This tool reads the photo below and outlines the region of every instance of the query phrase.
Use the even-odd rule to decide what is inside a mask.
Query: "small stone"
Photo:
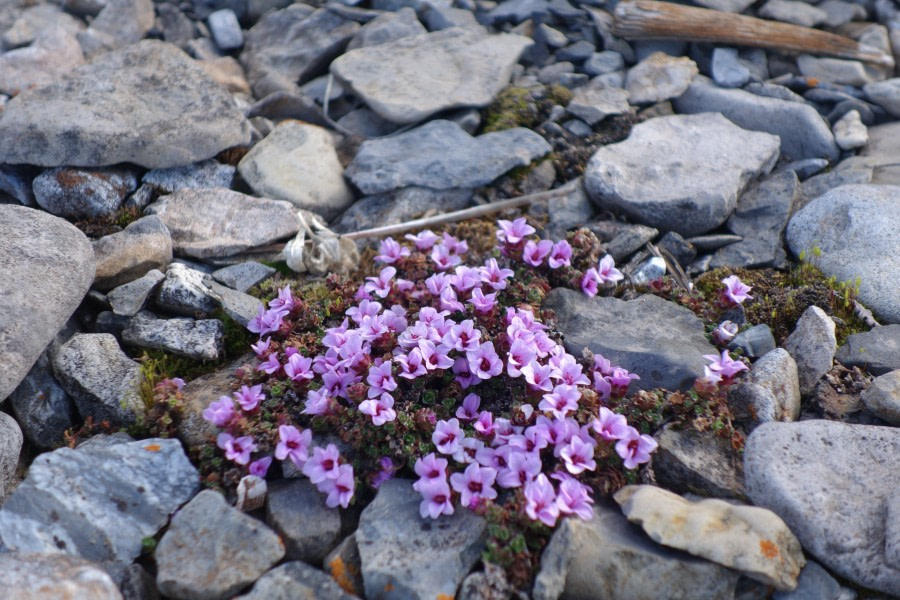
[[[836,28],[849,22],[855,20],[865,20],[867,15],[865,7],[859,4],[851,2],[845,2],[841,0],[826,0],[816,6],[826,13],[825,25],[831,28]]]
[[[831,170],[814,176],[804,181],[801,187],[802,194],[795,206],[795,214],[818,197],[837,187],[853,184],[866,184],[872,182],[876,161],[862,155],[860,156],[846,158]],[[865,147],[861,154],[865,153],[870,147]]]
[[[838,351],[835,358],[842,364],[848,367],[858,366],[867,370],[874,375],[883,375],[893,370],[900,369],[900,324],[894,324],[874,328],[869,331],[850,335]]]
[[[358,48],[377,45],[397,40],[407,36],[424,34],[428,31],[417,18],[415,9],[408,7],[404,7],[397,11],[382,13],[362,27],[353,37],[347,47],[348,51]]]
[[[0,412],[0,507],[16,485],[16,471],[18,466],[20,454],[24,440],[23,432],[14,418],[6,413]]]
[[[351,596],[345,593],[334,579],[321,571],[299,561],[293,561],[284,563],[269,571],[256,581],[251,591],[245,594],[235,597],[235,600],[293,600],[302,598],[320,600],[353,600],[357,596]]]
[[[6,165],[0,167],[0,193],[7,194],[24,206],[34,207],[35,200],[32,188],[32,181],[35,176],[35,172],[34,168],[27,166]]]
[[[609,50],[605,50],[602,52],[596,52],[587,59],[582,66],[585,73],[592,77],[620,71],[624,68],[624,59],[620,53]]]
[[[112,425],[128,425],[134,423],[146,411],[140,392],[143,377],[140,365],[125,355],[112,335],[106,334],[77,334],[61,346],[52,359],[53,368],[61,385],[74,400],[82,417],[93,417],[95,424],[108,419]]]
[[[326,220],[331,220],[345,210],[355,200],[343,177],[343,168],[339,161],[332,137],[326,129],[296,121],[285,121],[248,152],[237,166],[240,174],[257,195],[291,202],[294,206],[319,214]]]
[[[534,19],[542,21],[547,15],[549,11],[549,2],[546,0],[512,0],[510,1],[497,3],[497,6],[489,11],[485,17],[489,24],[496,26],[505,23],[510,23],[517,24],[530,19]]]
[[[895,370],[874,379],[868,387],[862,392],[861,397],[868,410],[876,416],[893,425],[900,425],[900,370]]]
[[[226,8],[211,13],[207,18],[210,31],[217,46],[224,51],[236,50],[242,47],[244,43],[243,34],[237,17],[233,10]]]
[[[613,496],[630,522],[639,524],[654,541],[670,547],[677,548],[736,570],[749,577],[783,591],[793,590],[797,585],[797,578],[806,561],[800,543],[783,521],[772,511],[752,506],[734,505],[715,498],[692,502],[664,489],[648,485],[628,485]]]
[[[214,319],[197,320],[186,318],[161,319],[146,311],[142,311],[132,318],[122,333],[123,341],[127,344],[141,348],[158,350],[201,361],[214,361],[219,359],[224,351],[224,327],[221,321]]]
[[[896,118],[900,117],[900,78],[893,78],[882,81],[869,83],[864,86],[863,90],[868,100],[884,109],[887,113]]]
[[[676,232],[669,231],[660,238],[656,244],[659,249],[667,251],[671,256],[675,258],[676,262],[684,268],[693,261],[696,257],[697,252],[693,245]]]
[[[825,58],[815,57],[807,54],[803,54],[797,57],[798,69],[803,76],[817,79],[824,82],[861,87],[872,82],[876,79],[868,72],[862,62],[835,58]]]
[[[362,579],[361,561],[354,533],[344,539],[341,543],[328,554],[324,560],[325,571],[330,573],[332,577],[346,592],[362,597],[364,589],[364,583]]]
[[[25,378],[9,396],[10,405],[23,432],[30,443],[42,449],[51,449],[62,445],[65,431],[76,426],[77,414],[74,403],[53,376],[47,352],[43,352]]]
[[[667,270],[666,263],[664,259],[660,257],[653,257],[638,266],[631,275],[630,279],[634,285],[643,286],[649,285],[653,281],[660,279],[666,274]]]
[[[814,561],[807,559],[806,565],[800,573],[797,588],[790,592],[776,591],[771,600],[855,600],[855,592],[852,598],[847,598],[841,594],[841,586],[827,571]]]
[[[148,299],[154,291],[159,283],[165,279],[165,275],[157,269],[152,269],[138,279],[115,288],[107,294],[107,298],[115,314],[125,316],[134,316],[143,309]]]
[[[568,112],[584,120],[587,124],[592,126],[609,116],[630,113],[631,109],[628,100],[628,93],[620,88],[604,86],[600,87],[589,84],[576,89],[572,98],[566,108]]]
[[[796,161],[793,161],[784,165],[777,170],[775,175],[785,171],[793,171],[801,182],[802,181],[820,172],[828,166],[829,162],[825,159],[820,159],[813,158]]]
[[[276,269],[254,261],[248,261],[224,267],[215,271],[211,274],[212,278],[221,283],[237,291],[244,292],[266,280],[276,273]]]
[[[172,241],[169,230],[159,217],[150,215],[130,223],[123,231],[106,236],[92,243],[96,267],[96,275],[93,287],[102,291],[109,290],[139,278],[154,269],[164,270],[172,260]]]
[[[108,0],[100,12],[91,22],[87,30],[76,34],[86,56],[93,57],[138,43],[153,26],[155,18],[152,0]]]
[[[850,110],[833,125],[833,130],[836,142],[841,149],[848,150],[859,148],[866,145],[869,139],[867,129],[861,120],[860,113],[855,110]]]
[[[286,543],[286,558],[294,560],[299,560],[312,565],[321,565],[328,553],[336,547],[341,539],[341,519],[339,511],[328,508],[325,504],[325,496],[318,491],[314,485],[304,478],[272,483],[266,498],[266,522]]]
[[[813,391],[819,379],[832,368],[837,345],[835,334],[835,323],[823,310],[815,306],[810,306],[798,320],[794,330],[784,342],[784,347],[797,363],[800,390],[803,395],[808,395]]]
[[[749,358],[758,358],[776,349],[777,345],[772,332],[768,324],[764,324],[755,325],[737,334],[728,345],[729,351],[741,350],[743,355]]]
[[[55,599],[78,600],[122,600],[123,596],[109,574],[93,562],[80,558],[58,553],[40,553],[0,552],[0,570],[3,574],[4,594],[11,598],[22,600]]]
[[[653,456],[653,472],[658,483],[668,489],[681,493],[693,493],[705,496],[740,498],[745,495],[743,483],[743,465],[727,440],[708,433],[701,433],[688,428],[681,430],[666,425],[655,437],[659,445]]]
[[[260,300],[254,296],[233,290],[216,282],[210,275],[206,275],[203,280],[203,284],[208,289],[209,294],[229,317],[245,328],[249,322],[258,316]]]
[[[284,556],[284,546],[276,534],[258,521],[229,506],[221,495],[211,490],[204,490],[198,494],[172,518],[170,526],[156,547],[155,556],[158,570],[157,583],[160,593],[185,600],[218,599],[229,598],[258,579]]]
[[[84,64],[84,57],[74,32],[54,27],[41,32],[31,46],[9,50],[0,55],[0,93],[16,95],[26,90],[47,85],[59,80],[72,69]],[[38,5],[32,8],[39,9],[53,5]]]
[[[804,2],[789,0],[768,0],[759,11],[759,16],[765,18],[810,28],[824,23],[828,18],[828,12]]]
[[[560,49],[556,53],[557,60],[562,61],[569,61],[577,64],[583,62],[595,53],[596,47],[591,43],[585,40],[580,41]]]
[[[119,207],[127,194],[135,190],[138,183],[133,172],[119,168],[92,170],[69,168],[47,170],[32,181],[36,202],[46,211],[59,216],[76,219],[82,219],[109,216],[113,215]]]
[[[561,48],[565,46],[569,43],[568,37],[562,32],[544,23],[539,23],[535,31],[535,39],[539,38],[549,47],[555,49]]]
[[[799,418],[801,406],[801,392],[798,366],[791,354],[787,350],[780,348],[775,348],[757,360],[753,365],[747,379],[749,383],[756,384],[769,391],[777,401],[775,420],[786,421],[794,421]]]
[[[218,303],[212,296],[211,292],[204,283],[204,273],[188,267],[179,263],[172,263],[166,271],[166,277],[158,291],[156,301],[160,307],[179,315],[192,316],[198,313],[211,313],[218,307]]]
[[[713,51],[711,67],[711,72],[713,79],[718,85],[728,88],[740,88],[750,80],[750,72],[748,68],[740,62],[738,55],[738,50],[734,48],[716,47]]]
[[[605,245],[606,251],[614,258],[617,263],[623,262],[627,257],[641,248],[648,242],[652,241],[658,235],[659,230],[641,225],[629,225],[616,233]],[[599,223],[586,225],[596,234],[598,234],[597,227]],[[603,237],[598,235],[602,241],[606,241]]]
[[[3,27],[5,31],[0,38],[0,43],[7,51],[32,44],[40,38],[42,33],[53,31],[73,35],[85,29],[84,24],[78,19],[66,13],[58,6],[54,4],[37,4],[28,6],[17,7],[18,11],[12,15],[16,19],[11,23],[5,22]]]
[[[176,191],[187,188],[215,188],[222,187],[226,188],[231,187],[236,169],[234,166],[222,164],[214,160],[207,160],[190,165],[163,169],[154,169],[148,172],[143,176],[142,181],[145,185],[149,185],[161,195],[170,194]]]
[[[625,87],[629,94],[630,102],[634,104],[648,104],[662,101],[677,97],[684,93],[690,85],[693,79],[699,72],[697,65],[689,57],[673,57],[661,52],[655,52],[628,71]]]

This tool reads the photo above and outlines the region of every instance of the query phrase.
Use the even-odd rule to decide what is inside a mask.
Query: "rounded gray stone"
[[[286,544],[286,556],[290,559],[299,560],[312,565],[320,565],[327,554],[341,541],[341,519],[339,511],[326,507],[324,495],[317,491],[314,485],[304,478],[269,484],[266,500],[267,523],[280,535]]]
[[[0,204],[0,285],[0,366],[0,403],[14,390],[56,334],[82,301],[94,278],[94,259],[89,241],[80,231],[65,221],[41,211],[17,206]]]
[[[896,460],[900,453],[900,431],[896,428],[846,424],[832,421],[811,420],[792,423],[766,423],[755,429],[746,442],[744,456],[745,484],[752,503],[772,510],[785,521],[807,551],[830,570],[860,586],[890,594],[900,589],[900,567],[888,565],[885,554],[886,518],[885,503],[900,487],[900,472],[896,468]]]
[[[794,421],[799,418],[801,407],[801,393],[798,366],[791,354],[787,350],[780,348],[775,348],[757,360],[753,365],[747,378],[748,382],[759,385],[769,391],[777,401],[776,420],[787,421]]]
[[[805,206],[792,217],[787,227],[786,238],[794,255],[819,248],[821,254],[816,259],[817,266],[827,275],[852,283],[859,277],[859,300],[887,323],[900,323],[900,296],[895,278],[891,274],[900,272],[900,255],[897,251],[897,241],[900,237],[900,185],[842,185],[818,197]]]
[[[130,320],[128,325],[122,332],[123,342],[141,348],[154,349],[202,361],[216,361],[224,354],[224,324],[217,319],[203,319],[179,318],[163,319],[143,310]]]
[[[674,57],[662,52],[655,52],[629,70],[626,79],[625,85],[631,104],[646,104],[665,101],[679,96],[686,91],[695,76],[700,72],[695,62],[687,57]]]
[[[861,397],[867,409],[875,415],[893,425],[900,425],[900,370],[895,370],[878,377],[862,392]]]
[[[300,561],[292,561],[283,564],[269,571],[256,582],[251,591],[246,594],[236,597],[235,600],[295,600],[299,599],[320,600],[351,600],[358,598],[344,592],[335,580],[331,576]]]
[[[137,186],[137,179],[132,171],[120,168],[110,168],[93,170],[72,168],[58,168],[48,170],[36,177],[32,184],[37,204],[46,211],[58,216],[76,219],[110,216],[116,212],[127,194],[135,190]]]
[[[14,485],[16,471],[24,439],[22,431],[15,419],[6,413],[0,412],[0,507],[12,489]]]
[[[869,101],[879,106],[895,118],[900,117],[900,78],[893,78],[882,81],[874,82],[866,84],[863,88],[864,93]]]
[[[836,354],[836,359],[844,365],[849,367],[858,366],[867,370],[875,375],[881,375],[893,370],[900,369],[900,324],[873,327],[870,331],[850,335]]]
[[[812,393],[819,379],[832,368],[837,345],[835,336],[836,326],[833,320],[823,310],[816,306],[811,306],[806,309],[797,322],[793,331],[784,342],[784,348],[796,362],[800,392],[805,395]]]
[[[41,356],[24,379],[9,397],[10,405],[28,441],[41,449],[49,449],[57,447],[62,444],[66,430],[75,427],[77,420],[77,412],[73,401],[53,376],[46,351]]]

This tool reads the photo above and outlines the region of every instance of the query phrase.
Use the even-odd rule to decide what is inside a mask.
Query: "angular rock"
[[[900,368],[900,324],[896,324],[873,328],[867,332],[863,332],[850,335],[838,351],[835,357],[839,362],[848,367],[858,366],[866,369],[874,375],[881,375]]]
[[[585,171],[585,186],[591,197],[603,208],[621,211],[643,224],[689,236],[708,231],[722,225],[735,209],[738,197],[751,180],[771,170],[778,157],[779,141],[775,136],[742,130],[720,115],[705,114],[701,115],[676,115],[652,119],[636,126],[627,140],[600,148],[589,161]]]
[[[628,92],[620,88],[602,86],[595,86],[590,84],[576,89],[572,98],[566,108],[568,112],[582,119],[590,125],[594,125],[608,116],[624,114],[631,111]]]
[[[241,60],[245,68],[255,96],[262,99],[275,92],[297,92],[297,85],[304,83],[323,73],[331,61],[341,54],[350,40],[359,29],[361,25],[324,8],[314,11],[306,4],[294,4],[289,7],[266,14],[246,33]]]
[[[16,139],[17,143],[0,146],[0,163],[29,164],[51,167],[68,165],[90,167],[129,162],[149,168],[161,168],[184,165],[209,158],[228,147],[248,143],[250,139],[249,125],[228,93],[218,88],[188,56],[170,44],[154,40],[145,40],[120,50],[107,53],[88,64],[73,70],[63,80],[20,94],[7,103],[0,117],[0,139]]]
[[[37,204],[46,211],[58,216],[75,219],[86,219],[113,215],[123,202],[125,196],[137,188],[137,179],[132,171],[120,168],[111,168],[95,170],[68,168],[60,168],[46,171],[35,178],[33,182],[33,188]]]
[[[206,160],[191,165],[175,167],[164,169],[155,169],[148,172],[143,176],[142,181],[145,185],[152,186],[159,194],[169,194],[185,188],[201,189],[208,188],[227,188],[231,186],[236,169],[234,166],[222,164],[214,160]]]
[[[426,34],[427,30],[416,16],[416,11],[409,7],[404,7],[395,12],[386,12],[379,15],[360,29],[349,43],[346,49],[351,50],[358,48],[379,45],[413,35]]]
[[[711,74],[715,82],[722,87],[731,88],[740,88],[750,80],[750,71],[739,59],[738,49],[734,48],[728,48],[718,47],[713,50],[711,65]]]
[[[633,253],[658,236],[659,230],[641,225],[629,225],[622,227],[620,223],[614,221],[590,223],[586,226],[602,241],[606,243],[605,248],[608,253],[613,256],[616,262],[622,262]]]
[[[269,571],[258,580],[249,593],[236,597],[235,600],[294,600],[298,598],[306,598],[320,600],[352,600],[357,597],[346,594],[333,579],[321,571],[299,561],[291,561],[283,564]]]
[[[566,192],[547,201],[546,206],[541,203],[535,203],[529,209],[529,214],[545,214],[547,221],[543,228],[543,237],[553,239],[565,239],[568,230],[584,226],[593,217],[593,206],[584,190],[582,181],[579,177]],[[551,167],[552,177],[555,178],[555,170]],[[560,192],[563,188],[557,188]]]
[[[10,165],[6,166],[0,166],[0,193],[4,193],[9,195],[23,205],[32,207],[36,204],[31,184],[36,174],[34,168],[27,166],[17,166]]]
[[[542,18],[546,17],[550,9],[548,0],[511,0],[511,1],[499,3],[496,7],[490,10],[485,17],[488,22],[493,25],[498,25],[504,23],[510,23],[517,24],[529,19],[534,19],[543,20]]]
[[[550,146],[539,134],[524,128],[515,128],[472,137],[457,124],[444,120],[434,120],[410,131],[387,138],[365,141],[344,173],[364,194],[378,194],[409,186],[419,186],[435,189],[470,188],[485,185],[514,167],[526,165],[551,151]]]
[[[737,334],[728,345],[728,350],[741,350],[743,356],[750,358],[758,358],[776,349],[777,345],[770,327],[764,323],[763,324],[755,325]]]
[[[486,526],[484,519],[465,509],[457,510],[452,516],[442,516],[438,520],[424,522],[419,513],[420,495],[412,489],[410,480],[391,479],[381,485],[374,501],[363,510],[355,536],[362,562],[362,571],[367,597],[378,597],[390,588],[397,597],[426,599],[444,594],[453,598],[460,583],[479,558],[484,545]]]
[[[573,290],[558,288],[550,291],[541,306],[555,311],[558,329],[564,334],[567,352],[580,357],[585,347],[618,365],[638,374],[641,378],[632,384],[639,389],[651,389],[661,387],[671,390],[691,388],[696,378],[703,376],[706,360],[701,357],[705,354],[713,354],[717,351],[707,340],[702,323],[691,311],[653,295],[645,295],[627,302],[611,297],[590,298]]]
[[[228,316],[242,326],[246,327],[249,322],[257,316],[260,305],[260,300],[253,296],[231,289],[216,282],[209,274],[203,277],[203,285],[209,290],[209,294],[218,304]]]
[[[252,364],[252,369],[258,364],[258,360],[251,353],[240,357],[223,368],[195,379],[187,383],[182,390],[184,401],[184,408],[181,421],[177,424],[179,437],[190,448],[195,449],[206,445],[215,443],[215,438],[220,430],[202,418],[202,411],[206,409],[210,403],[218,400],[223,395],[229,396],[235,388],[236,379],[234,374],[236,369],[246,364]]]
[[[694,78],[700,72],[695,62],[687,57],[673,57],[661,52],[655,52],[630,69],[626,77],[625,88],[629,95],[630,102],[634,104],[647,104],[665,101],[680,96],[687,90]]]
[[[93,257],[88,240],[81,232],[64,220],[30,208],[0,204],[0,286],[0,365],[0,403],[14,390],[56,334],[82,301],[94,277]]]
[[[154,269],[163,270],[171,263],[173,255],[171,234],[162,219],[154,215],[150,215],[130,223],[123,231],[106,236],[93,242],[93,250],[96,267],[96,275],[93,287],[102,291],[108,290],[137,279]]]
[[[364,588],[361,569],[361,561],[354,534],[350,534],[335,548],[327,555],[324,561],[325,570],[330,573],[333,579],[347,592],[362,597]]]
[[[50,366],[49,359],[45,351],[38,359],[25,378],[9,397],[10,405],[26,437],[30,443],[42,449],[52,449],[62,444],[65,431],[76,426],[77,420],[77,412],[73,401],[54,378]]]
[[[80,46],[73,33],[60,29],[50,29],[40,34],[31,46],[8,51],[0,55],[0,93],[15,95],[26,90],[49,84],[60,79],[72,69],[84,64],[84,57]]]
[[[285,201],[257,198],[222,188],[209,189],[183,189],[162,197],[146,209],[146,213],[157,216],[168,228],[171,233],[174,250],[176,254],[200,258],[224,256],[236,254],[254,246],[265,245],[294,235],[299,229],[299,218],[293,205]]]
[[[779,399],[775,397],[771,390],[759,384],[745,381],[733,386],[728,390],[727,403],[735,419],[741,422],[746,432],[750,432],[762,423],[777,421],[783,413]]]
[[[207,18],[207,22],[216,45],[223,51],[229,51],[238,49],[242,47],[244,42],[241,27],[235,12],[229,8],[225,8],[211,13]]]
[[[52,358],[53,369],[61,385],[73,399],[82,417],[93,417],[95,424],[107,419],[113,425],[131,425],[147,411],[139,392],[143,378],[140,365],[125,355],[112,335],[106,334],[77,334],[62,345]]]
[[[807,395],[813,391],[819,379],[832,368],[837,345],[835,334],[835,323],[823,310],[815,306],[810,306],[801,316],[797,322],[794,330],[784,342],[784,348],[796,362],[799,379],[799,389],[802,394]]]
[[[156,547],[155,556],[158,569],[157,586],[163,594],[187,600],[207,599],[211,600],[228,598],[255,581],[284,556],[284,547],[277,535],[260,522],[228,505],[220,494],[211,490],[204,490],[198,494],[173,517],[169,528]]]
[[[152,269],[140,278],[117,287],[107,294],[107,298],[115,314],[125,316],[134,316],[143,309],[148,299],[154,291],[159,283],[165,279],[165,275],[157,269]]]
[[[8,50],[30,45],[39,39],[43,33],[50,31],[64,32],[73,35],[85,28],[84,24],[78,19],[64,12],[56,4],[39,4],[33,5],[21,4],[15,14],[15,21],[10,25],[6,22],[1,28],[6,30],[0,38],[0,44]],[[7,6],[13,7],[15,5],[11,4]]]
[[[841,149],[846,150],[851,150],[865,146],[868,142],[868,133],[866,127],[861,120],[860,113],[855,110],[849,111],[833,125],[833,130],[836,142]]]
[[[254,261],[250,261],[224,267],[212,273],[212,278],[220,283],[240,292],[245,292],[254,286],[264,281],[273,275],[276,271],[275,269]]]
[[[247,153],[238,165],[238,170],[243,178],[258,196],[288,201],[295,206],[318,214],[329,221],[345,210],[354,201],[353,194],[343,178],[343,168],[340,162],[330,133],[323,128],[296,121],[286,121],[278,126]]]
[[[122,600],[123,596],[110,576],[97,565],[88,560],[57,553],[30,553],[9,552],[0,554],[0,570],[4,575],[4,594],[19,600],[61,599],[72,600]]]
[[[806,3],[793,0],[767,0],[758,13],[760,17],[812,28],[827,21],[828,13],[821,9]]]
[[[624,60],[621,54],[617,52],[609,50],[595,53],[581,66],[584,72],[593,77],[622,70],[624,67]]]
[[[805,560],[800,543],[787,526],[774,512],[753,506],[735,505],[715,498],[692,502],[664,489],[648,485],[628,485],[613,496],[630,522],[639,524],[653,540],[667,546],[680,549],[736,570],[753,579],[785,591],[794,589]]]
[[[860,586],[890,594],[900,588],[900,567],[889,565],[885,557],[886,501],[896,494],[900,476],[893,464],[900,450],[900,432],[895,428],[846,424],[830,421],[810,420],[793,423],[770,423],[762,425],[749,436],[744,448],[745,484],[750,498],[757,505],[772,510],[786,522],[806,550],[830,570]]]
[[[93,56],[113,50],[119,49],[139,42],[154,25],[155,20],[154,9],[152,0],[107,0],[104,7],[91,23],[87,30],[76,35],[86,55]]]
[[[224,325],[217,319],[207,319],[197,320],[186,318],[161,319],[146,311],[142,311],[132,318],[122,333],[123,341],[127,344],[141,348],[154,349],[190,358],[195,360],[212,361],[218,360],[224,352]]]
[[[655,435],[659,445],[653,456],[653,471],[659,484],[678,493],[693,493],[705,496],[720,497],[744,497],[743,474],[742,464],[728,441],[710,434],[702,434],[691,429],[677,430],[671,427],[666,427]]]
[[[818,247],[822,253],[816,264],[827,276],[834,276],[840,281],[853,281],[859,278],[859,300],[887,323],[900,323],[900,295],[890,273],[900,272],[900,254],[896,250],[896,241],[900,236],[900,187],[881,185],[846,185],[828,192],[813,200],[794,215],[787,227],[786,237],[792,251],[796,254]]]
[[[753,365],[746,381],[760,386],[771,392],[778,402],[777,408],[776,419],[783,421],[794,421],[799,418],[801,406],[801,390],[798,365],[788,350],[776,348],[761,357]]]
[[[159,600],[159,594],[153,577],[148,573],[144,567],[137,563],[134,563],[126,568],[119,583],[119,588],[125,600]]]
[[[872,168],[870,179],[861,183],[875,183],[893,185],[900,185],[900,165],[896,165],[896,157],[900,147],[900,138],[898,134],[900,130],[900,122],[889,122],[868,128],[869,143],[860,151],[860,155]]]
[[[141,554],[143,538],[154,536],[167,522],[170,514],[199,490],[199,477],[177,440],[152,438],[128,443],[92,444],[74,449],[64,448],[38,456],[30,466],[27,478],[7,501],[0,512],[0,540],[10,550],[22,552],[61,552],[98,562],[108,571],[119,572]]]
[[[766,132],[780,137],[782,155],[791,159],[816,158],[838,159],[839,151],[826,120],[812,107],[801,103],[760,96],[741,90],[717,88],[705,78],[698,76],[684,94],[674,100],[674,106],[679,113],[719,112],[742,128],[753,131]]]
[[[172,263],[167,270],[166,277],[158,291],[156,301],[160,307],[176,314],[192,317],[198,313],[211,313],[217,308],[218,303],[204,283],[204,273],[186,266],[180,263]]]
[[[429,210],[436,209],[443,213],[462,209],[468,206],[472,197],[472,190],[468,189],[434,190],[422,187],[411,186],[395,190],[387,193],[364,197],[356,202],[333,223],[333,231],[344,233],[363,230],[381,225],[397,224],[421,216]]]
[[[331,63],[331,72],[342,81],[373,110],[385,119],[397,123],[417,123],[438,112],[454,108],[487,106],[507,84],[521,53],[531,42],[528,38],[510,34],[489,35],[476,29],[455,27],[437,32],[405,37],[388,43],[352,50]]]
[[[862,62],[835,58],[820,57],[804,54],[797,57],[797,68],[803,76],[814,78],[824,82],[861,87],[876,80],[872,73],[868,70]]]
[[[815,561],[807,560],[806,565],[802,570],[798,579],[797,588],[790,592],[777,592],[772,596],[772,600],[852,600],[843,594],[839,583]]]
[[[900,117],[900,78],[894,78],[866,84],[863,88],[866,98],[871,102],[881,107],[890,115],[895,118]]]
[[[23,433],[16,420],[8,414],[0,412],[0,507],[15,487],[16,471],[24,440]]]
[[[559,598],[586,600],[601,598],[612,600],[628,600],[658,598],[661,589],[670,600],[689,600],[699,598],[714,600],[733,600],[738,576],[736,572],[711,562],[656,544],[635,526],[631,525],[618,509],[601,504],[594,507],[595,516],[590,522],[568,517],[560,523],[542,554],[540,571],[536,578],[533,593],[534,600],[555,600]]]
[[[861,393],[861,398],[865,404],[867,409],[875,415],[893,425],[900,425],[900,368],[878,377]]]
[[[317,491],[316,487],[306,479],[296,479],[273,483],[269,486],[266,498],[266,522],[285,541],[287,558],[302,561],[311,565],[320,565],[331,550],[337,546],[341,539],[341,519],[339,511],[328,508],[325,504],[325,496]]]

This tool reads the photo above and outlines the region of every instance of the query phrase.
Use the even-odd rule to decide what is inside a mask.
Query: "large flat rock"
[[[64,220],[41,211],[17,206],[0,204],[0,321],[0,403],[8,396],[24,378],[40,355],[81,302],[94,278],[94,257],[90,242],[79,230]]]
[[[104,166],[128,161],[149,168],[162,168],[184,165],[212,157],[223,149],[250,142],[249,124],[229,94],[210,79],[199,65],[174,45],[154,40],[145,41],[101,55],[94,62],[72,70],[65,78],[46,86],[24,92],[9,101],[0,115],[0,136],[5,142],[0,148],[0,163],[48,166]]]

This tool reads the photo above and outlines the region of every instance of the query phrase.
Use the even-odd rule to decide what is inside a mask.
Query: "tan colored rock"
[[[0,573],[2,573],[2,594],[4,598],[20,600],[122,600],[122,595],[109,575],[96,564],[84,559],[64,554],[38,554],[11,552],[0,554]]]
[[[159,217],[152,215],[137,220],[130,224],[122,231],[99,239],[93,242],[96,271],[93,287],[105,291],[137,279],[153,269],[164,271],[173,258],[172,241],[169,230]]]
[[[194,448],[210,443],[219,432],[217,428],[202,418],[202,411],[206,409],[210,403],[218,400],[220,396],[232,394],[236,380],[234,376],[235,370],[243,365],[251,363],[256,364],[256,359],[250,354],[246,354],[219,370],[202,376],[187,383],[183,388],[184,406],[181,420],[178,425],[178,436],[188,448]]]
[[[629,485],[613,496],[630,522],[639,524],[653,540],[668,547],[676,548],[739,571],[751,578],[784,591],[796,589],[798,575],[806,562],[799,542],[787,526],[773,511],[752,506],[736,505],[712,498],[694,503],[664,489],[647,485]]]
[[[699,72],[698,67],[694,61],[687,57],[673,57],[662,52],[655,52],[634,66],[627,74],[625,88],[632,104],[644,104],[664,101],[679,96],[687,90],[694,78]]]

